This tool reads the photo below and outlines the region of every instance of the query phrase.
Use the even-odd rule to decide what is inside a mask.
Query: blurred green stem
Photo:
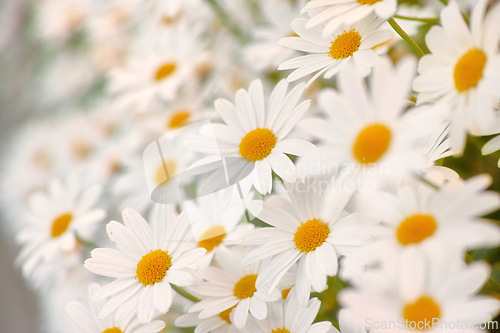
[[[227,13],[217,1],[218,0],[207,0],[208,3],[212,9],[227,28],[227,29],[231,31],[235,37],[236,37],[243,43],[245,43],[248,39],[247,37],[232,20]]]
[[[176,285],[172,284],[171,285],[172,289],[185,298],[194,302],[199,302],[200,300],[196,297],[192,295],[186,291],[182,288]]]
[[[395,18],[391,18],[387,20],[389,21],[388,22],[395,31],[399,34],[401,38],[407,42],[414,50],[416,54],[420,57],[424,56],[425,54],[424,52],[412,38],[400,27],[394,19]]]
[[[440,18],[425,18],[411,17],[400,15],[394,15],[394,18],[405,20],[422,22],[425,23],[435,24],[439,23]]]

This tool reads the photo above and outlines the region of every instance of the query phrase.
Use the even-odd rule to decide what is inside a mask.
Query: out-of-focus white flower
[[[302,12],[310,12],[311,16],[305,27],[308,29],[315,27],[326,21],[329,23],[323,24],[324,28],[322,28],[324,37],[333,33],[337,28],[343,24],[352,24],[360,21],[373,13],[378,17],[383,20],[390,18],[396,11],[397,7],[397,0],[310,0],[304,8]]]
[[[488,321],[497,314],[500,308],[500,302],[493,298],[476,294],[487,280],[491,269],[484,263],[475,263],[465,266],[463,262],[456,258],[443,256],[443,252],[435,252],[433,260],[426,261],[414,251],[410,251],[406,257],[397,263],[395,269],[373,275],[369,282],[354,289],[345,289],[340,292],[339,298],[342,305],[352,310],[356,317],[362,318],[368,331],[373,333],[400,332],[408,333],[413,332],[417,329],[435,332],[479,332],[477,324]]]
[[[37,271],[66,253],[69,254],[78,250],[81,245],[80,237],[83,241],[91,239],[105,215],[105,210],[95,208],[101,193],[101,187],[96,185],[83,189],[82,183],[73,175],[64,182],[55,179],[49,182],[47,193],[38,192],[29,197],[30,211],[27,218],[29,223],[17,234],[17,240],[23,247],[16,261],[22,268],[23,274],[28,278],[36,279]]]
[[[42,0],[37,3],[36,13],[37,23],[37,27],[36,31],[41,39],[57,43],[61,43],[65,42],[82,27],[84,22],[87,17],[89,8],[89,2],[84,0]]]
[[[449,103],[451,112],[449,118],[451,122],[450,129],[451,144],[454,152],[461,154],[465,145],[467,132],[477,135],[485,134],[491,130],[491,125],[494,120],[496,106],[500,98],[500,56],[498,48],[500,26],[498,18],[500,14],[500,3],[493,7],[484,15],[489,0],[482,0],[477,2],[472,13],[469,27],[465,22],[455,1],[451,1],[441,12],[441,26],[433,26],[426,36],[426,43],[431,52],[420,59],[418,70],[420,75],[414,81],[413,88],[418,92],[417,103],[433,102],[437,100]]]
[[[360,75],[364,76],[368,75],[378,58],[375,47],[388,41],[392,36],[392,32],[388,30],[379,30],[378,28],[383,21],[371,14],[363,20],[349,25],[343,25],[323,38],[320,33],[321,27],[306,28],[307,19],[299,18],[293,21],[291,27],[299,37],[287,37],[281,40],[280,44],[296,50],[308,53],[307,55],[297,57],[284,62],[277,68],[280,70],[295,69],[286,79],[291,82],[313,73],[316,74],[307,82],[308,86],[318,77],[323,76],[328,79],[334,76],[348,63],[353,63]]]
[[[149,322],[157,315],[167,313],[172,303],[173,293],[171,283],[181,286],[191,285],[195,280],[195,273],[191,268],[203,255],[207,250],[199,248],[190,250],[186,247],[190,244],[189,225],[185,212],[177,218],[173,206],[157,205],[151,226],[138,213],[131,209],[123,210],[124,225],[112,220],[107,226],[108,237],[115,243],[117,249],[101,248],[94,249],[91,253],[92,257],[85,261],[84,267],[93,273],[116,279],[95,292],[92,300],[97,301],[110,297],[100,311],[98,320],[114,313],[114,318],[119,321],[136,313],[141,324]]]
[[[246,252],[244,248],[233,247],[231,250],[222,248],[215,254],[215,262],[221,267],[210,266],[205,270],[204,275],[206,281],[199,285],[194,286],[189,289],[196,295],[201,295],[204,299],[199,302],[192,305],[188,310],[189,313],[199,312],[198,318],[205,319],[220,314],[224,311],[229,310],[223,314],[225,321],[228,316],[230,321],[238,328],[243,328],[246,324],[249,313],[255,318],[260,320],[266,318],[268,312],[267,307],[267,303],[275,301],[280,297],[280,293],[275,289],[268,293],[261,290],[255,283],[255,282],[262,270],[261,263],[252,264],[246,267],[242,266],[242,260]]]
[[[281,0],[274,1],[263,1],[261,5],[263,16],[267,25],[255,28],[252,41],[244,52],[246,62],[258,71],[274,71],[280,64],[294,55],[295,51],[278,44],[279,40],[285,37],[288,37],[294,34],[290,27],[290,22],[299,15],[300,10],[303,6],[304,0],[292,2]],[[275,14],[280,12],[280,16]]]
[[[178,91],[185,85],[195,84],[200,78],[198,70],[205,58],[199,29],[191,29],[184,24],[168,28],[154,27],[144,32],[144,38],[137,41],[136,50],[123,68],[118,68],[112,71],[110,76],[110,93],[119,97],[123,107],[139,112],[149,111],[160,103],[165,102],[172,102],[177,96]]]
[[[111,315],[99,320],[97,317],[101,310],[106,305],[106,300],[101,300],[94,303],[93,296],[101,287],[98,283],[91,283],[88,288],[88,300],[84,303],[77,301],[72,301],[66,305],[66,312],[72,321],[72,325],[76,333],[100,333],[104,332],[109,333],[158,333],[165,327],[165,323],[160,320],[154,320],[147,324],[142,325],[135,319],[131,319],[131,316],[119,321],[113,319]]]

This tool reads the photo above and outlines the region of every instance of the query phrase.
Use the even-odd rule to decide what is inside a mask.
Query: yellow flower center
[[[160,81],[172,74],[176,69],[176,67],[175,63],[168,62],[161,65],[157,70],[155,74],[155,79],[156,81]]]
[[[226,235],[225,230],[223,226],[217,226],[209,229],[204,232],[201,237],[199,243],[198,241],[198,246],[204,248],[209,252],[213,250],[216,247],[221,244]]]
[[[233,324],[232,323],[230,319],[230,315],[231,311],[237,306],[234,306],[225,310],[220,313],[219,312],[219,317],[224,320],[229,324]]]
[[[243,299],[248,298],[253,296],[253,295],[256,291],[255,283],[258,276],[257,274],[250,274],[248,275],[247,275],[242,278],[236,283],[233,291],[235,296],[239,299]]]
[[[178,110],[170,119],[167,125],[168,128],[178,128],[184,126],[190,116],[190,113],[186,110]]]
[[[342,34],[338,35],[335,40],[331,44],[329,54],[332,58],[337,60],[347,58],[353,55],[359,48],[361,44],[361,37],[357,30],[353,29],[349,31],[345,30]]]
[[[251,131],[243,137],[239,146],[239,151],[240,155],[244,158],[255,162],[263,159],[269,155],[276,144],[277,138],[272,131],[266,128],[258,128]]]
[[[112,328],[106,329],[106,330],[101,333],[122,333],[124,332],[120,329],[116,327],[114,327]]]
[[[282,298],[285,299],[287,298],[289,293],[290,293],[292,287],[285,289],[282,291]]]
[[[167,182],[174,176],[176,169],[176,165],[174,161],[165,161],[164,163],[159,166],[155,175],[155,180],[157,185],[160,185]]]
[[[159,250],[155,250],[143,256],[141,260],[137,263],[136,277],[144,286],[153,285],[158,282],[162,281],[171,265],[172,257],[168,253],[168,251]]]
[[[429,237],[433,235],[437,227],[436,221],[432,216],[428,215],[419,214],[415,214],[405,219],[398,227],[396,232],[397,238],[400,243],[404,245],[418,243]]]
[[[483,75],[483,70],[485,66],[486,62],[486,56],[484,52],[478,49],[472,49],[463,55],[458,61],[455,66],[454,73],[454,80],[456,89],[460,92],[464,92],[476,86]]]
[[[305,222],[300,225],[295,233],[294,237],[294,241],[296,245],[296,249],[298,249],[302,252],[310,252],[314,250],[325,242],[330,233],[329,225],[318,219],[314,219]]]
[[[353,147],[353,155],[359,163],[368,164],[377,162],[385,153],[389,147],[391,140],[391,131],[385,125],[379,124],[373,124],[365,128],[358,134]]]
[[[290,333],[290,331],[284,327],[282,328],[278,328],[274,330],[273,329],[271,333]]]
[[[52,223],[51,236],[54,238],[58,237],[64,233],[68,228],[70,223],[73,219],[72,214],[68,213],[56,217]]]
[[[424,328],[425,322],[432,322],[434,318],[439,319],[441,312],[439,307],[433,299],[429,297],[425,296],[419,299],[413,303],[406,305],[403,311],[403,318],[409,322],[408,326],[411,328],[415,327],[417,328],[419,327]]]
[[[357,0],[357,2],[361,5],[372,5],[378,2],[383,1],[381,0]]]

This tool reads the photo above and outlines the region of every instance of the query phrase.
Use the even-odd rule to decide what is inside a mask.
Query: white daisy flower
[[[320,301],[316,298],[310,299],[305,306],[299,304],[294,294],[295,288],[290,292],[290,296],[284,300],[279,300],[270,304],[267,318],[259,321],[251,318],[243,330],[243,332],[250,333],[335,333],[340,333],[337,329],[333,327],[331,322],[327,321],[319,322],[312,324],[317,315],[320,308]]]
[[[374,47],[387,41],[392,37],[392,32],[388,30],[376,30],[383,21],[372,15],[359,22],[348,25],[343,25],[325,37],[321,37],[321,27],[306,28],[307,19],[301,18],[295,19],[290,26],[299,37],[289,37],[281,39],[280,44],[309,54],[285,61],[279,66],[278,70],[296,69],[286,79],[292,82],[312,73],[316,73],[306,84],[310,85],[317,77],[324,76],[327,80],[337,74],[344,65],[353,62],[360,75],[365,76],[369,74],[378,57]]]
[[[28,224],[16,234],[17,241],[24,246],[16,260],[22,266],[22,270],[25,277],[29,278],[36,274],[37,270],[48,264],[62,254],[75,251],[82,244],[79,239],[91,240],[99,224],[105,216],[105,210],[95,208],[101,193],[101,186],[95,185],[84,189],[75,175],[65,181],[55,180],[49,181],[47,193],[39,192],[33,194],[29,199]]]
[[[370,218],[381,222],[375,226],[369,228],[374,240],[345,261],[344,272],[344,277],[349,278],[356,274],[356,267],[361,269],[364,265],[377,263],[386,266],[392,266],[395,261],[407,251],[416,249],[423,255],[434,256],[436,251],[441,252],[450,251],[461,257],[465,251],[481,247],[496,246],[500,245],[500,228],[494,224],[479,218],[500,208],[500,196],[495,192],[485,190],[492,182],[490,177],[484,175],[475,177],[467,181],[450,181],[437,190],[431,188],[423,184],[415,184],[399,188],[395,194],[384,192],[377,192],[365,197],[358,205],[357,209]]]
[[[191,287],[189,290],[196,294],[202,295],[204,299],[199,302],[192,305],[188,310],[189,313],[199,312],[198,318],[205,319],[219,314],[224,319],[229,318],[230,322],[234,324],[237,328],[243,328],[246,324],[249,313],[258,320],[265,319],[267,315],[267,303],[275,301],[280,297],[280,293],[275,289],[270,292],[264,292],[256,286],[256,281],[261,272],[261,263],[253,264],[245,267],[241,264],[246,251],[242,248],[234,247],[230,250],[222,248],[215,254],[215,260],[220,268],[214,266],[208,267],[204,273],[204,277],[206,281],[199,285]]]
[[[500,4],[491,8],[485,17],[485,10],[489,0],[479,0],[473,10],[470,21],[470,28],[466,24],[455,1],[450,1],[447,7],[442,10],[440,18],[442,26],[433,26],[426,36],[426,43],[431,53],[420,59],[418,70],[420,75],[415,79],[413,87],[418,93],[417,102],[422,103],[438,100],[444,100],[448,102],[453,113],[449,115],[451,123],[450,134],[454,153],[462,153],[465,144],[467,131],[475,135],[482,134],[489,130],[495,116],[495,109],[500,97],[500,55],[498,49],[500,27],[498,18],[500,14]]]
[[[363,318],[369,333],[396,332],[410,333],[416,330],[438,332],[480,332],[476,324],[488,321],[497,314],[500,309],[500,302],[493,298],[476,294],[488,278],[490,269],[485,263],[475,263],[465,266],[462,261],[445,256],[441,256],[442,252],[436,252],[431,262],[425,260],[412,250],[404,259],[400,261],[394,271],[380,273],[378,278],[372,278],[369,283],[355,289],[345,289],[340,292],[339,297],[341,304],[352,310],[357,318]]]
[[[72,321],[72,325],[76,333],[157,333],[161,331],[165,327],[165,323],[160,320],[154,320],[145,325],[141,325],[136,319],[126,318],[120,321],[113,320],[112,315],[102,319],[98,319],[97,316],[106,303],[106,299],[96,302],[92,301],[94,294],[102,287],[96,283],[92,283],[88,288],[88,302],[84,303],[77,301],[73,301],[67,304],[66,311]]]
[[[173,297],[171,283],[181,286],[191,285],[195,281],[191,266],[199,260],[206,251],[200,248],[192,250],[187,250],[189,225],[184,212],[176,218],[173,206],[157,205],[151,226],[136,212],[131,209],[126,209],[122,212],[125,225],[112,220],[107,226],[108,237],[116,244],[117,249],[102,248],[94,249],[91,253],[92,257],[85,261],[84,267],[93,273],[116,279],[103,287],[94,294],[93,300],[97,301],[111,297],[102,308],[97,319],[101,319],[116,311],[113,318],[120,320],[128,314],[136,313],[140,322],[145,323],[151,321],[155,315],[166,313],[170,308]]]
[[[199,247],[207,249],[207,253],[205,263],[207,267],[210,263],[215,253],[221,248],[227,248],[228,246],[241,244],[241,239],[249,232],[253,229],[254,225],[250,223],[237,224],[241,221],[245,211],[244,198],[241,199],[235,185],[233,188],[216,192],[199,198],[196,200],[188,200],[184,201],[185,208],[189,216],[195,240]]]
[[[241,89],[236,93],[236,104],[223,99],[215,100],[215,106],[225,124],[211,124],[212,134],[215,138],[208,137],[208,128],[205,136],[195,136],[187,140],[191,149],[210,154],[217,154],[232,161],[227,163],[227,172],[231,175],[237,175],[251,169],[250,176],[255,187],[260,193],[265,194],[270,192],[272,188],[272,170],[285,181],[292,182],[298,178],[294,164],[285,154],[289,154],[298,156],[303,155],[314,149],[314,145],[304,140],[289,138],[290,133],[311,105],[309,99],[298,104],[304,89],[304,84],[300,84],[287,93],[288,83],[284,80],[280,81],[272,92],[266,106],[261,80],[256,80],[251,83],[248,91]],[[224,170],[218,170],[211,179],[215,186],[225,183],[226,175]]]
[[[297,290],[296,294],[301,304],[306,305],[311,291],[321,292],[326,288],[327,276],[333,276],[337,274],[338,266],[337,260],[339,255],[346,255],[354,248],[362,244],[366,241],[357,219],[357,214],[348,214],[344,209],[353,191],[344,189],[342,181],[335,184],[331,176],[318,176],[316,177],[307,177],[305,181],[292,184],[286,184],[289,198],[277,195],[272,196],[266,201],[253,201],[248,204],[249,211],[257,217],[272,226],[255,230],[243,240],[244,244],[259,246],[246,256],[244,264],[254,263],[266,258],[271,258],[268,264],[264,265],[263,269],[256,282],[256,287],[274,289],[291,266],[298,262],[295,286]]]
[[[306,28],[310,29],[323,23],[323,36],[328,36],[342,24],[352,24],[361,20],[373,13],[382,20],[386,20],[394,15],[397,9],[397,0],[310,0],[303,9],[303,12],[309,12],[312,16],[306,24]],[[328,22],[324,24],[327,20]]]
[[[407,109],[409,103],[407,98],[414,73],[415,63],[410,59],[399,64],[398,68],[393,68],[389,60],[381,57],[370,80],[370,91],[367,91],[364,81],[352,68],[347,67],[340,73],[339,80],[340,93],[331,89],[324,90],[318,97],[320,107],[326,111],[327,119],[306,119],[300,124],[303,130],[322,141],[322,145],[317,151],[319,159],[333,164],[344,169],[362,182],[373,182],[377,185],[396,181],[423,171],[432,165],[431,157],[438,158],[442,153],[429,154],[429,148],[436,149],[440,152],[446,152],[446,145],[436,144],[432,141],[442,137],[444,113],[438,104],[432,108],[426,106]]]

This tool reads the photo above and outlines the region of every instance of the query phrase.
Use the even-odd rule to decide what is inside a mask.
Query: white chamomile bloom
[[[208,267],[203,274],[206,281],[199,285],[194,286],[189,289],[196,295],[201,295],[203,299],[199,302],[192,305],[188,310],[189,313],[199,312],[198,318],[205,319],[219,314],[224,319],[228,318],[237,328],[243,328],[246,324],[249,313],[257,319],[261,320],[266,318],[267,314],[267,303],[275,301],[280,297],[280,293],[275,289],[270,292],[263,292],[255,283],[261,271],[261,262],[244,267],[242,264],[242,260],[246,252],[243,248],[234,247],[230,250],[222,247],[215,255],[215,260],[220,268],[213,266]]]
[[[225,124],[211,124],[213,138],[208,137],[208,132],[203,136],[195,136],[187,140],[192,149],[209,154],[217,154],[231,160],[227,164],[227,172],[231,175],[243,173],[247,170],[251,171],[250,176],[255,187],[262,194],[270,193],[272,186],[272,170],[285,181],[292,182],[298,178],[294,163],[284,154],[289,154],[298,156],[303,155],[314,149],[314,145],[304,140],[289,138],[291,132],[311,105],[309,100],[298,103],[304,89],[304,84],[300,84],[287,93],[288,83],[284,80],[280,81],[272,92],[266,105],[262,84],[260,80],[256,80],[251,83],[248,91],[241,89],[236,92],[235,104],[223,99],[215,100],[215,107]],[[213,179],[214,184],[224,183],[226,178],[225,170],[218,170]]]
[[[92,301],[93,295],[102,287],[96,283],[92,283],[88,288],[88,302],[84,304],[78,301],[73,301],[67,304],[66,311],[71,320],[76,333],[158,333],[165,327],[165,323],[160,320],[154,320],[147,324],[142,325],[135,319],[128,317],[120,321],[114,320],[111,315],[99,320],[97,316],[101,309],[106,304],[106,300],[101,300],[97,302]]]
[[[155,315],[166,313],[171,306],[173,295],[171,283],[181,286],[192,284],[195,280],[194,272],[191,268],[203,255],[206,251],[200,248],[192,250],[185,249],[189,242],[189,223],[184,212],[176,219],[174,207],[165,205],[156,205],[152,225],[148,224],[138,213],[131,209],[125,209],[123,213],[124,225],[115,221],[108,223],[107,230],[110,240],[116,244],[117,249],[101,248],[94,249],[91,253],[92,257],[85,261],[84,267],[93,273],[116,279],[98,290],[93,296],[93,300],[97,301],[110,297],[106,304],[101,308],[98,318],[102,319],[115,311],[114,318],[119,320],[128,315],[136,313],[141,324],[151,321]]]
[[[426,36],[426,43],[431,53],[421,58],[418,69],[420,75],[414,80],[413,88],[418,92],[417,103],[423,103],[440,99],[449,102],[452,112],[449,116],[451,122],[450,135],[453,149],[455,153],[461,153],[465,145],[467,131],[476,135],[489,131],[495,116],[495,109],[500,97],[500,56],[498,48],[500,26],[498,18],[500,14],[500,3],[491,8],[485,17],[485,11],[489,0],[479,0],[473,10],[468,27],[455,1],[451,1],[441,12],[441,26],[433,26]]]
[[[244,264],[254,263],[266,258],[271,258],[264,267],[256,282],[257,288],[267,288],[274,289],[287,271],[298,261],[298,265],[295,284],[296,294],[301,304],[306,304],[311,291],[320,292],[326,288],[327,277],[336,275],[338,270],[338,256],[348,254],[353,248],[367,242],[358,221],[357,214],[349,214],[344,209],[352,194],[352,190],[344,190],[342,181],[335,183],[330,176],[306,177],[305,182],[297,182],[293,184],[286,184],[289,198],[279,195],[272,196],[266,201],[253,201],[248,204],[249,211],[257,217],[272,226],[256,229],[244,239],[244,244],[259,246],[246,256]]]
[[[398,332],[409,333],[418,331],[475,333],[484,331],[478,328],[478,323],[483,323],[489,320],[497,314],[500,308],[500,302],[496,299],[476,294],[486,282],[490,273],[490,269],[487,264],[478,262],[466,265],[460,259],[446,256],[441,252],[436,252],[431,260],[425,260],[413,250],[405,259],[398,262],[396,269],[388,272],[380,272],[378,277],[370,279],[369,283],[355,289],[345,289],[340,292],[339,298],[341,304],[351,310],[357,318],[362,318],[368,331],[372,333],[394,333]]]
[[[479,218],[500,208],[500,196],[495,192],[485,190],[491,183],[491,178],[485,175],[475,177],[465,182],[460,180],[450,181],[437,190],[423,184],[415,183],[411,186],[403,186],[394,194],[384,192],[374,193],[365,197],[359,204],[358,209],[369,218],[380,221],[380,225],[370,228],[374,241],[345,260],[344,273],[351,276],[356,273],[348,267],[360,267],[366,264],[381,263],[385,266],[390,266],[407,251],[417,249],[419,253],[425,256],[433,256],[435,252],[451,252],[461,257],[465,251],[481,247],[496,246],[500,245],[500,228],[494,224]]]
[[[240,198],[236,186],[232,188],[220,191],[200,197],[196,201],[187,200],[184,202],[185,208],[189,216],[195,240],[199,247],[207,249],[206,266],[210,263],[215,253],[221,248],[230,246],[240,244],[242,239],[249,231],[253,230],[254,225],[250,223],[246,223],[238,224],[244,215],[245,209],[243,198]]]
[[[71,252],[78,248],[80,242],[79,237],[85,240],[91,239],[105,215],[105,210],[95,208],[100,197],[101,187],[97,185],[83,189],[81,184],[76,177],[70,177],[64,182],[57,180],[49,181],[47,193],[39,192],[34,193],[29,199],[29,206],[28,223],[17,235],[17,240],[24,246],[16,260],[22,266],[23,274],[27,277],[32,277],[36,271],[62,254]]]
[[[370,80],[370,88],[368,92],[364,80],[351,68],[347,67],[340,73],[339,80],[340,93],[332,89],[325,89],[318,97],[319,105],[326,113],[326,119],[305,119],[300,126],[309,134],[322,140],[317,152],[319,158],[343,168],[363,182],[374,181],[376,185],[393,182],[423,171],[432,164],[431,157],[439,158],[440,154],[429,154],[429,146],[442,151],[447,149],[441,145],[434,145],[430,141],[440,137],[439,131],[443,131],[444,113],[437,105],[432,108],[425,106],[407,109],[408,103],[407,97],[414,74],[415,63],[409,59],[401,63],[395,69],[387,58],[381,58],[375,68]]]
[[[267,318],[259,321],[251,318],[242,332],[249,333],[333,333],[339,331],[333,327],[331,322],[327,321],[320,322],[312,324],[317,315],[320,308],[320,301],[316,298],[310,299],[305,306],[299,304],[294,294],[295,289],[292,289],[289,296],[284,300],[279,300],[270,304]]]
[[[312,16],[308,21],[306,27],[308,29],[315,27],[323,23],[323,36],[328,36],[342,24],[351,24],[360,21],[369,15],[373,13],[379,18],[384,20],[389,18],[396,13],[397,5],[397,0],[310,0],[304,8],[302,12],[309,12]],[[324,24],[327,20],[329,22]]]
[[[364,76],[368,75],[378,58],[375,47],[388,41],[392,36],[392,32],[388,30],[377,30],[383,21],[374,16],[370,15],[362,21],[347,25],[343,25],[325,37],[321,36],[321,27],[306,28],[307,19],[297,18],[292,22],[291,27],[298,37],[286,37],[281,40],[280,44],[299,51],[306,52],[307,54],[283,62],[277,69],[282,70],[295,69],[286,79],[291,82],[310,74],[316,73],[308,82],[309,86],[317,77],[324,76],[327,80],[337,74],[344,65],[353,62],[360,75]]]

